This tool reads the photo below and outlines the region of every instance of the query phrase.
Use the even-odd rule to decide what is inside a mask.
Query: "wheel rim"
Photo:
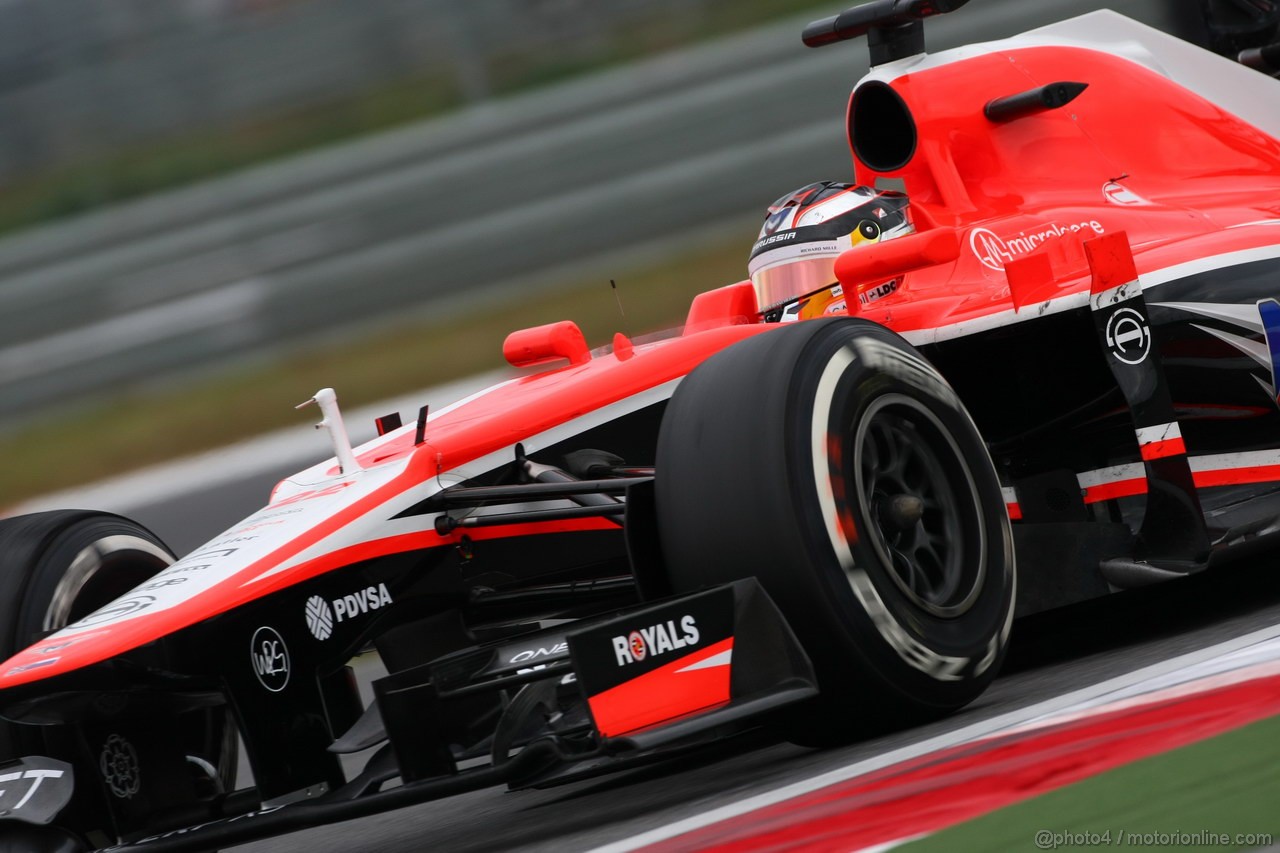
[[[56,586],[42,621],[44,632],[57,631],[83,618],[120,597],[174,563],[174,557],[162,547],[147,539],[131,534],[113,534],[96,539],[79,551]],[[222,793],[234,786],[239,736],[228,710],[218,725],[217,743],[209,743],[217,765],[198,755],[185,755],[186,760],[197,774],[208,779],[215,793]]]
[[[866,408],[855,432],[852,474],[870,542],[891,582],[912,604],[933,615],[949,619],[967,611],[977,599],[985,573],[985,549],[976,487],[970,467],[951,435],[932,411],[915,399],[898,393],[879,397]]]
[[[162,548],[138,536],[123,534],[102,537],[84,548],[78,553],[56,587],[44,616],[42,627],[47,632],[58,630],[106,605],[171,564],[174,558]]]

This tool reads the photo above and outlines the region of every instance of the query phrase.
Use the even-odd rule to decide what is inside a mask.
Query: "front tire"
[[[951,387],[911,346],[887,329],[864,320],[841,319],[810,321],[760,334],[710,358],[681,383],[664,416],[657,453],[656,501],[660,538],[672,585],[678,592],[755,575],[786,616],[814,664],[822,696],[792,733],[795,740],[821,745],[937,716],[969,703],[991,682],[1005,651],[1013,610],[1014,572],[1010,526],[986,446]]]
[[[140,524],[108,513],[74,510],[59,510],[0,520],[0,660],[5,660],[49,634],[88,615],[154,576],[174,561],[174,554],[160,539]],[[229,714],[223,707],[191,712],[193,725],[183,734],[183,743],[171,744],[209,795],[233,790],[238,756],[238,736]],[[58,727],[23,725],[0,720],[0,761],[35,754],[58,754],[76,739],[65,737]],[[76,766],[97,766],[96,755]]]

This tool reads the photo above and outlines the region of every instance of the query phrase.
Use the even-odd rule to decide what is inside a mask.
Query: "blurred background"
[[[861,43],[809,51],[798,40],[805,21],[840,11],[846,4],[798,0],[0,0],[0,459],[0,509],[35,495],[300,422],[292,406],[329,384],[350,407],[501,366],[501,341],[509,330],[565,318],[578,320],[593,345],[679,323],[694,293],[741,279],[760,213],[770,200],[809,181],[852,176],[842,122],[848,92],[867,66]],[[928,29],[931,49],[1004,36],[1105,5],[1084,0],[976,0]],[[1200,17],[1197,0],[1117,0],[1107,5],[1154,26],[1194,37]]]

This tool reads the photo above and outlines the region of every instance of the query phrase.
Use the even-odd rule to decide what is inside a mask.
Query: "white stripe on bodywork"
[[[703,660],[699,661],[676,670],[677,673],[681,673],[723,666],[729,666],[731,663],[733,649],[728,649]]]
[[[1234,470],[1248,468],[1280,466],[1280,449],[1204,455],[1187,458],[1193,473]],[[1128,463],[1079,473],[1077,479],[1081,489],[1086,489],[1136,479],[1145,479],[1145,467],[1143,463]]]
[[[1230,229],[1253,227],[1280,226],[1280,219],[1271,219],[1267,220],[1259,220],[1235,224],[1226,227]]]
[[[431,487],[422,491],[407,492],[371,509],[365,515],[310,546],[291,558],[246,581],[245,585],[258,582],[339,549],[404,533],[431,529],[437,514],[397,519],[392,517],[448,486],[465,481],[512,461],[515,457],[515,448],[513,444],[456,468],[451,469],[429,481]],[[536,435],[521,439],[526,453],[533,453],[589,430],[669,399],[680,381],[676,379],[592,411]],[[349,531],[371,516],[377,516],[373,521],[377,535],[368,540],[351,536]]]
[[[1213,328],[1192,323],[1194,328],[1215,337],[1233,347],[1253,360],[1261,366],[1270,370],[1272,366],[1269,348],[1265,343],[1256,341]]]
[[[1141,294],[1142,290],[1137,281],[1133,281],[1108,289],[1090,297],[1090,307],[1092,311],[1098,311],[1133,298]]]
[[[1233,251],[1199,258],[1142,274],[1140,278],[1145,290],[1173,281],[1199,274],[1239,265],[1280,257],[1280,245],[1268,245],[1260,247]]]
[[[54,635],[59,638],[80,633],[87,628],[113,627],[127,621],[157,614],[200,595],[269,555],[330,517],[336,512],[389,483],[407,467],[408,460],[404,459],[346,476],[333,477],[326,485],[350,484],[332,492],[296,502],[267,506],[216,537],[144,583]],[[127,606],[131,601],[139,604],[134,609]]]
[[[1085,489],[1132,479],[1145,478],[1145,467],[1143,463],[1127,463],[1100,469],[1078,473],[1077,480],[1081,488]]]
[[[1280,465],[1280,449],[1265,450],[1207,455],[1189,458],[1192,471],[1226,470],[1251,467],[1263,467]]]
[[[337,513],[387,485],[406,471],[412,457],[406,456],[348,475],[331,476],[290,494],[293,499],[312,490],[323,494],[292,501],[284,496],[225,531],[141,586],[54,635],[59,639],[82,633],[86,629],[112,628],[124,622],[162,612],[188,600],[229,579],[332,518]],[[433,529],[436,514],[394,518],[449,485],[470,478],[513,460],[514,445],[401,491],[291,557],[244,581],[243,588],[344,548]],[[585,431],[670,398],[679,382],[679,378],[588,413],[524,440],[527,452],[534,452]],[[135,609],[125,606],[130,602],[143,604]]]
[[[1256,304],[1250,303],[1155,302],[1150,302],[1151,307],[1169,308],[1227,322],[1261,335],[1265,330]]]
[[[1148,427],[1139,428],[1135,430],[1138,446],[1143,446],[1158,442],[1182,437],[1180,427],[1177,421]]]
[[[1025,312],[1021,317],[1015,309],[1011,308],[936,328],[901,332],[901,336],[914,345],[919,346],[955,339],[1008,326],[1028,320],[1089,306],[1090,294],[1086,289],[1066,295],[1047,300],[1034,315]],[[1229,252],[1197,259],[1141,274],[1139,279],[1144,292],[1164,284],[1201,273],[1262,260],[1280,258],[1280,244]],[[1156,303],[1174,305],[1181,303]]]

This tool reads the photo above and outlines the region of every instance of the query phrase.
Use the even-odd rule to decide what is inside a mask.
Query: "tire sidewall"
[[[15,612],[11,611],[13,647],[3,650],[7,656],[17,653],[43,635],[60,629],[115,599],[161,571],[175,559],[172,551],[146,529],[121,517],[95,513],[87,514],[47,537],[31,562],[23,593]],[[71,612],[53,624],[45,624],[56,596],[67,592],[91,599],[88,605],[82,599]],[[96,561],[77,588],[68,590],[63,585],[68,572],[89,549],[96,553]]]
[[[769,328],[708,358],[682,381],[668,406],[659,435],[655,487],[658,534],[671,590],[682,593],[754,576],[783,613],[814,666],[821,692],[818,701],[807,706],[797,730],[808,743],[832,742],[933,717],[971,702],[993,679],[1005,649],[1012,620],[1014,581],[1012,537],[999,485],[983,440],[951,388],[911,345],[883,326],[856,318],[831,318]],[[965,613],[944,620],[933,617],[904,599],[865,543],[866,513],[832,505],[835,493],[829,462],[815,446],[815,431],[843,435],[843,448],[866,410],[890,395],[901,395],[913,401],[955,441],[972,476],[986,554],[984,579],[978,599]],[[826,519],[846,516],[851,529],[852,567],[861,569],[878,605],[860,600],[835,550]],[[829,409],[816,415],[818,393],[829,396]],[[834,360],[844,363],[824,382]]]
[[[121,593],[159,571],[174,558],[171,551],[155,536],[139,525],[120,516],[91,511],[59,510],[0,520],[0,660],[6,660],[63,625],[45,627],[52,603],[69,570],[81,553],[112,537],[112,553],[85,582],[109,582]],[[0,759],[44,749],[44,739],[40,727],[8,724],[0,720]],[[114,581],[99,573],[122,570],[129,574]],[[136,556],[120,549],[131,542],[140,550]],[[107,604],[115,595],[106,592],[98,605]]]
[[[174,561],[174,553],[156,536],[137,522],[116,515],[95,511],[60,510],[0,520],[0,655],[4,660],[37,642],[44,636],[78,620],[141,585]],[[216,764],[219,784],[228,790],[233,782],[237,763],[237,732],[229,714],[224,709],[211,709],[192,718],[193,724],[182,744],[173,744],[186,755],[199,755]],[[54,754],[70,761],[87,747],[78,736],[58,726],[19,725],[0,720],[0,760],[30,754]]]
[[[804,525],[813,569],[826,595],[825,629],[845,638],[828,649],[810,650],[820,673],[839,669],[841,648],[856,647],[864,661],[890,682],[931,704],[953,706],[959,693],[976,695],[994,675],[1005,647],[1011,623],[1015,582],[1011,533],[1000,490],[986,447],[958,397],[937,371],[900,337],[874,324],[836,321],[814,336],[800,357],[801,374],[788,399],[791,496],[799,525]],[[867,507],[851,486],[857,428],[875,408],[904,396],[934,418],[947,445],[939,455],[954,454],[973,484],[971,493],[961,495],[964,536],[982,564],[974,569],[977,591],[970,607],[950,619],[928,612],[909,599],[889,573],[875,547]]]

